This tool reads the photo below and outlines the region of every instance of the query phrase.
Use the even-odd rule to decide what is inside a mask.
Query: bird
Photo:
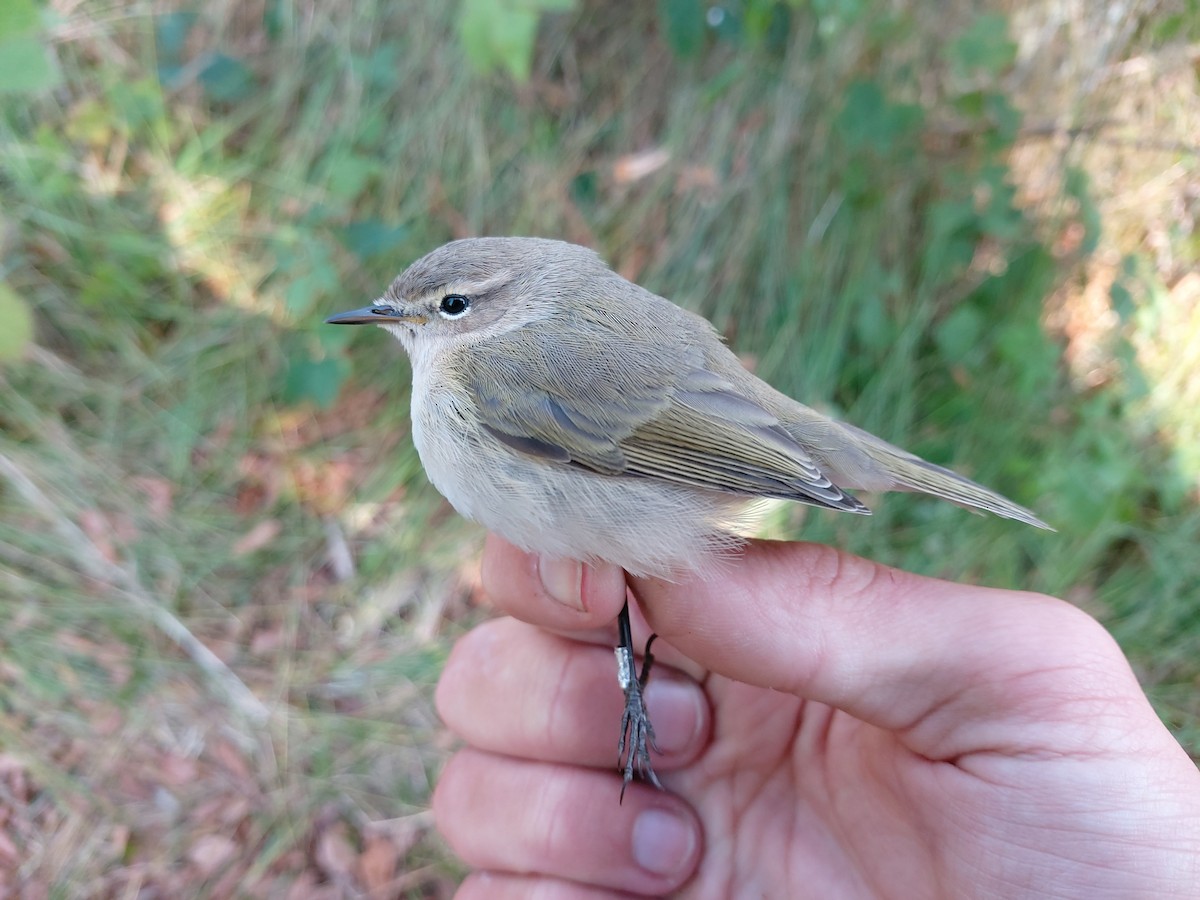
[[[714,578],[751,529],[767,498],[860,515],[871,511],[853,492],[918,492],[1040,528],[1050,528],[1030,510],[944,467],[929,462],[850,424],[830,418],[777,390],[745,368],[708,320],[620,276],[590,248],[558,240],[532,237],[477,237],[448,242],[410,264],[372,305],[329,316],[328,324],[377,324],[399,340],[412,363],[412,438],[429,479],[458,512],[526,551],[588,563],[612,563],[634,576],[671,578],[693,573]],[[617,758],[625,786],[636,776],[659,785],[648,760],[654,736],[641,697],[653,658],[647,642],[641,674],[635,672],[628,603],[619,617],[618,680],[627,697]]]

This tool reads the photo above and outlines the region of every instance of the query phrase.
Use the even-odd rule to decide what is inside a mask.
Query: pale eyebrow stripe
[[[459,281],[446,286],[442,293],[447,294],[461,293],[470,296],[487,292],[512,280],[513,276],[512,271],[504,270],[480,282]]]

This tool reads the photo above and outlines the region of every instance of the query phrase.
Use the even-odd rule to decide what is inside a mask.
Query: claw
[[[618,770],[622,775],[621,801],[628,785],[635,777],[663,790],[663,786],[654,772],[650,760],[650,749],[660,752],[655,742],[654,732],[645,706],[643,694],[653,661],[650,650],[656,636],[651,636],[646,646],[641,672],[635,676],[635,667],[631,648],[624,646],[616,647],[619,681],[625,695],[625,708],[622,716],[618,752]]]

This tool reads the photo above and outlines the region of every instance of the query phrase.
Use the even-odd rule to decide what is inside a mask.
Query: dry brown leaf
[[[614,181],[619,185],[629,184],[647,177],[667,164],[671,158],[670,152],[663,148],[655,148],[650,150],[625,155],[618,158],[614,164],[613,171]]]
[[[284,471],[278,453],[250,452],[239,457],[237,468],[243,480],[238,484],[234,507],[239,514],[247,515],[274,505],[282,491]]]
[[[239,860],[233,865],[227,868],[216,883],[212,887],[209,896],[217,900],[240,898],[254,895],[246,893],[245,888],[247,877],[247,865],[245,861]]]
[[[156,768],[160,775],[163,783],[173,786],[181,786],[190,784],[197,779],[198,771],[198,765],[195,759],[171,752],[161,754],[157,761]]]
[[[368,824],[364,832],[369,836],[386,836],[400,856],[405,856],[431,828],[433,820],[431,810],[402,817]]]
[[[225,770],[240,780],[247,780],[251,778],[250,769],[243,755],[230,741],[219,738],[212,741],[210,745],[210,750],[213,756]]]
[[[97,701],[81,696],[76,702],[81,711],[86,712],[92,734],[98,737],[109,737],[117,733],[126,721],[126,713],[115,704]]]
[[[276,651],[283,645],[285,630],[281,625],[273,625],[268,628],[260,628],[255,631],[250,642],[250,651],[256,655],[268,655]]]
[[[22,856],[15,843],[6,832],[0,830],[0,867],[7,868],[15,868],[20,863]]]
[[[318,867],[328,878],[344,881],[349,878],[356,869],[357,855],[347,836],[344,823],[337,822],[322,831],[316,842],[315,861]]]
[[[154,476],[139,476],[132,479],[133,484],[146,495],[148,510],[152,518],[158,521],[166,521],[173,507],[174,485],[166,479]]]
[[[80,512],[79,523],[81,529],[104,559],[111,563],[116,564],[119,559],[111,537],[113,530],[107,517],[100,511],[94,508],[89,508]]]
[[[381,891],[391,880],[395,874],[399,853],[395,844],[386,834],[366,835],[364,842],[364,848],[358,859],[359,878],[367,891]]]
[[[232,550],[233,556],[244,556],[257,551],[271,543],[280,533],[283,525],[276,519],[264,519],[258,523],[233,544]]]
[[[188,858],[204,877],[208,877],[214,874],[222,867],[233,858],[237,848],[233,840],[223,835],[213,834],[208,834],[202,836],[193,843],[187,854]]]
[[[310,872],[304,872],[290,885],[283,900],[334,900],[341,897],[342,893],[336,885],[318,884],[315,876]]]
[[[110,832],[109,845],[110,852],[114,858],[125,858],[132,832],[129,826],[121,824],[113,826]]]
[[[710,166],[688,165],[681,170],[677,181],[677,190],[681,193],[693,190],[708,192],[715,191],[720,185],[720,178],[716,169]]]
[[[298,459],[292,464],[291,471],[298,499],[319,514],[326,515],[340,512],[348,501],[357,471],[356,466],[350,458],[345,455],[327,462],[319,463],[304,459]]]

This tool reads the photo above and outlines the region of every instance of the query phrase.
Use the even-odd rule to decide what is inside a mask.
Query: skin
[[[492,537],[484,554],[484,587],[505,617],[486,622],[458,641],[437,690],[438,711],[466,745],[447,765],[434,796],[435,818],[448,843],[473,870],[458,897],[587,898],[674,894],[685,897],[1193,898],[1200,879],[1200,773],[1155,715],[1116,643],[1096,621],[1066,602],[1040,595],[957,585],[900,572],[818,545],[751,542],[715,581],[629,579],[629,588],[660,638],[648,699],[662,753],[654,762],[668,791],[633,784],[619,806],[613,735],[623,699],[612,681],[611,622],[626,595],[626,576],[617,568],[540,559]]]

